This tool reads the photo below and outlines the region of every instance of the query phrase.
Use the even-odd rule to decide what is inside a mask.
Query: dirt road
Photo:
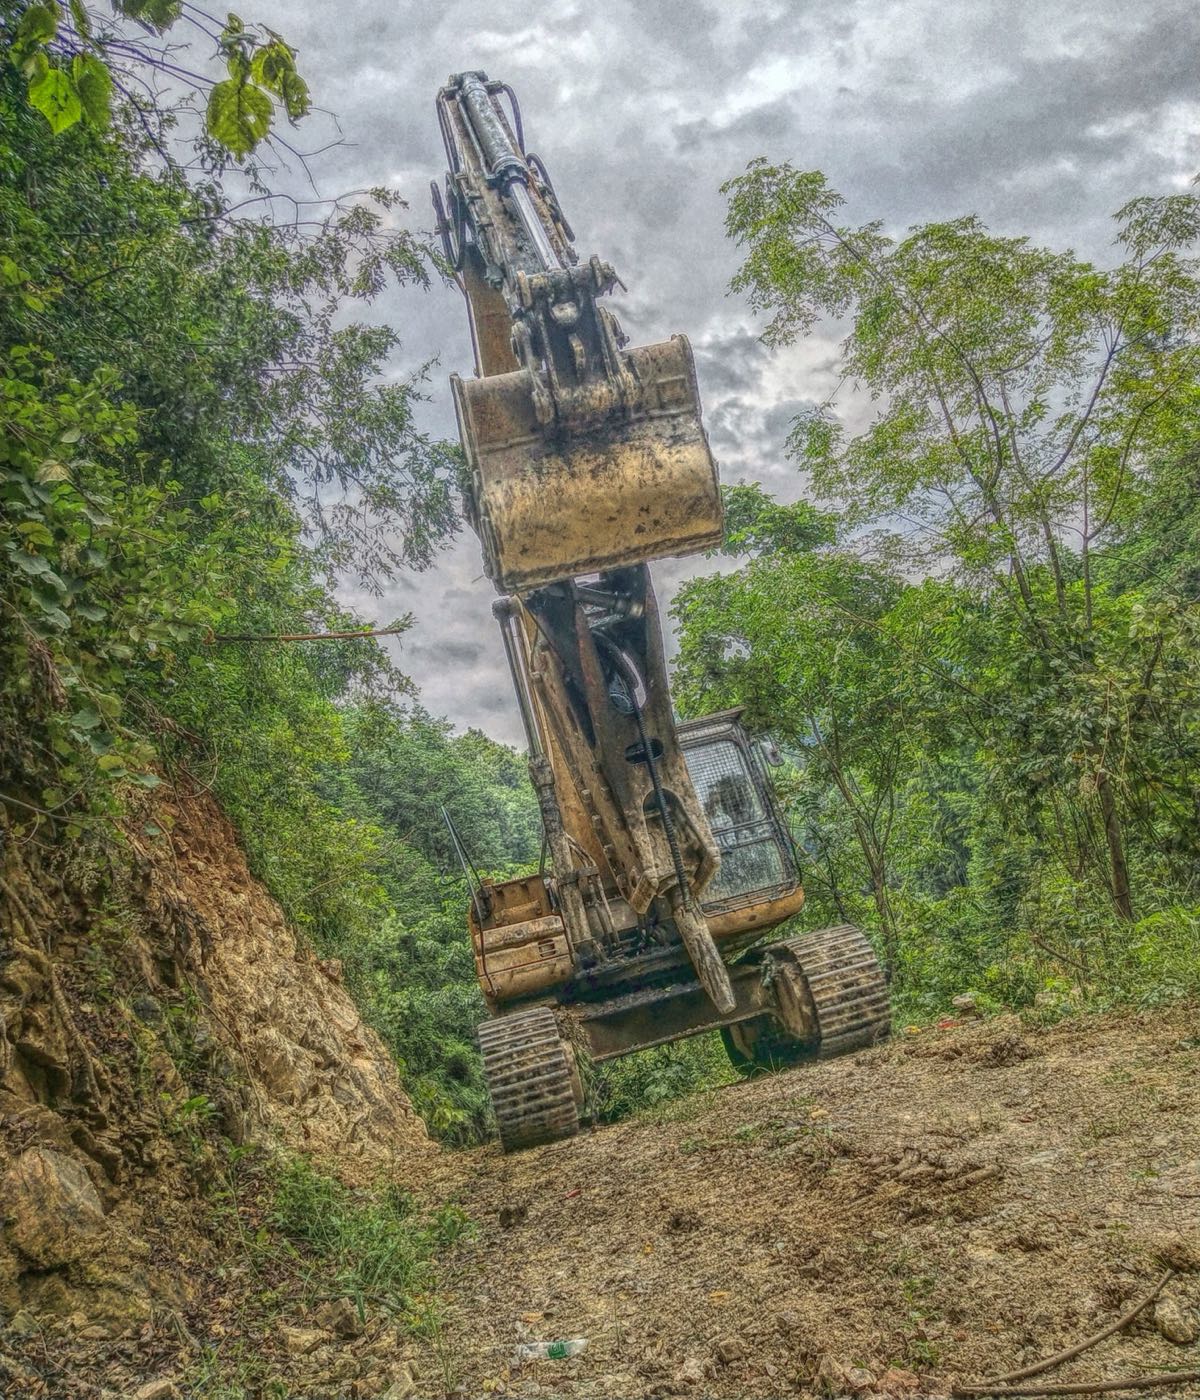
[[[584,1133],[575,1140],[504,1159],[494,1149],[444,1162],[454,1190],[481,1224],[477,1239],[459,1246],[443,1270],[450,1311],[440,1350],[467,1395],[620,1396],[944,1395],[953,1382],[1009,1372],[1098,1331],[1151,1288],[1168,1258],[1184,1269],[1166,1285],[1157,1327],[1153,1307],[1127,1329],[1041,1380],[1056,1383],[1200,1366],[1200,1348],[1167,1340],[1163,1330],[1185,1335],[1199,1300],[1200,1229],[1200,1024],[1194,1007],[1139,1017],[1089,1017],[1034,1031],[1009,1019],[921,1033],[853,1058],[764,1078],[679,1104],[655,1118]],[[587,1337],[587,1350],[576,1359],[512,1365],[518,1342]],[[1144,1392],[1159,1396],[1200,1394],[1195,1383]]]

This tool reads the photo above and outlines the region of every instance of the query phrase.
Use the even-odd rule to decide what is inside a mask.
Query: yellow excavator
[[[528,743],[530,773],[541,811],[550,870],[508,881],[472,880],[468,920],[479,981],[490,1013],[478,1034],[501,1143],[506,1152],[577,1132],[582,1097],[577,1052],[598,1061],[718,1028],[732,1060],[743,1071],[857,1050],[886,1034],[890,1016],[885,978],[865,937],[847,924],[764,944],[764,934],[799,912],[804,898],[793,847],[768,779],[763,752],[732,710],[679,724],[674,718],[649,560],[711,550],[723,540],[723,510],[717,470],[703,429],[694,360],[686,337],[632,349],[604,298],[622,283],[607,261],[580,258],[544,163],[526,148],[520,108],[510,86],[470,71],[452,76],[435,103],[450,170],[432,196],[444,252],[465,293],[476,360],[475,378],[450,377],[467,472],[466,508],[500,599],[494,604]]]

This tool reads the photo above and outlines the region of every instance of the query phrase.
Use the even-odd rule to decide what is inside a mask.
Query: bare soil
[[[953,1384],[1007,1373],[1099,1331],[1150,1290],[1168,1261],[1179,1267],[1162,1294],[1187,1312],[1200,1307],[1200,1020],[1193,1006],[1137,1016],[1086,1016],[1039,1030],[1009,1018],[921,1032],[851,1058],[769,1076],[674,1104],[663,1113],[506,1158],[495,1149],[440,1160],[431,1187],[461,1200],[480,1224],[476,1239],[458,1246],[442,1270],[449,1314],[437,1353],[464,1395],[621,1396],[946,1395]],[[1121,1332],[1032,1384],[1103,1380],[1149,1372],[1200,1368],[1200,1347],[1169,1342],[1155,1325],[1153,1306]],[[588,1349],[575,1359],[514,1363],[521,1342],[586,1337]],[[1200,1395],[1196,1382],[1142,1392],[1162,1397]]]

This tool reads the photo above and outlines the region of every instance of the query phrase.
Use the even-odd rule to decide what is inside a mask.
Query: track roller
[[[509,1152],[575,1135],[579,1126],[579,1081],[570,1047],[561,1039],[553,1012],[547,1007],[539,1007],[490,1019],[479,1026],[478,1035],[486,1078],[503,1150]]]

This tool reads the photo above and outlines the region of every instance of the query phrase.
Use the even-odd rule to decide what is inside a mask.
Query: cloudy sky
[[[445,169],[432,100],[449,73],[475,67],[512,84],[522,102],[527,142],[546,162],[583,256],[596,252],[613,263],[630,290],[613,306],[636,344],[685,331],[696,349],[706,423],[725,480],[759,480],[781,497],[795,499],[803,484],[781,453],[790,420],[799,407],[829,395],[836,344],[831,330],[781,354],[764,351],[753,316],[725,290],[739,260],[723,233],[724,204],[718,186],[758,155],[822,170],[847,199],[848,220],[883,219],[888,230],[974,211],[999,232],[1026,234],[1103,261],[1111,255],[1112,212],[1134,194],[1184,189],[1200,167],[1200,11],[1191,0],[1090,0],[1086,6],[1030,0],[846,0],[841,3],[647,0],[544,0],[445,0],[417,5],[376,0],[253,0],[245,14],[276,26],[298,50],[318,104],[337,112],[347,144],[313,164],[321,194],[386,183],[405,194],[414,227],[429,228],[427,185]],[[431,710],[516,743],[520,731],[475,538],[465,531],[433,570],[403,582],[380,600],[347,595],[368,617],[415,613],[398,655]],[[405,369],[435,357],[424,421],[433,431],[455,433],[446,375],[473,369],[464,306],[456,289],[391,295],[380,309],[404,337]],[[660,592],[668,595],[690,565],[669,562],[654,567]]]

